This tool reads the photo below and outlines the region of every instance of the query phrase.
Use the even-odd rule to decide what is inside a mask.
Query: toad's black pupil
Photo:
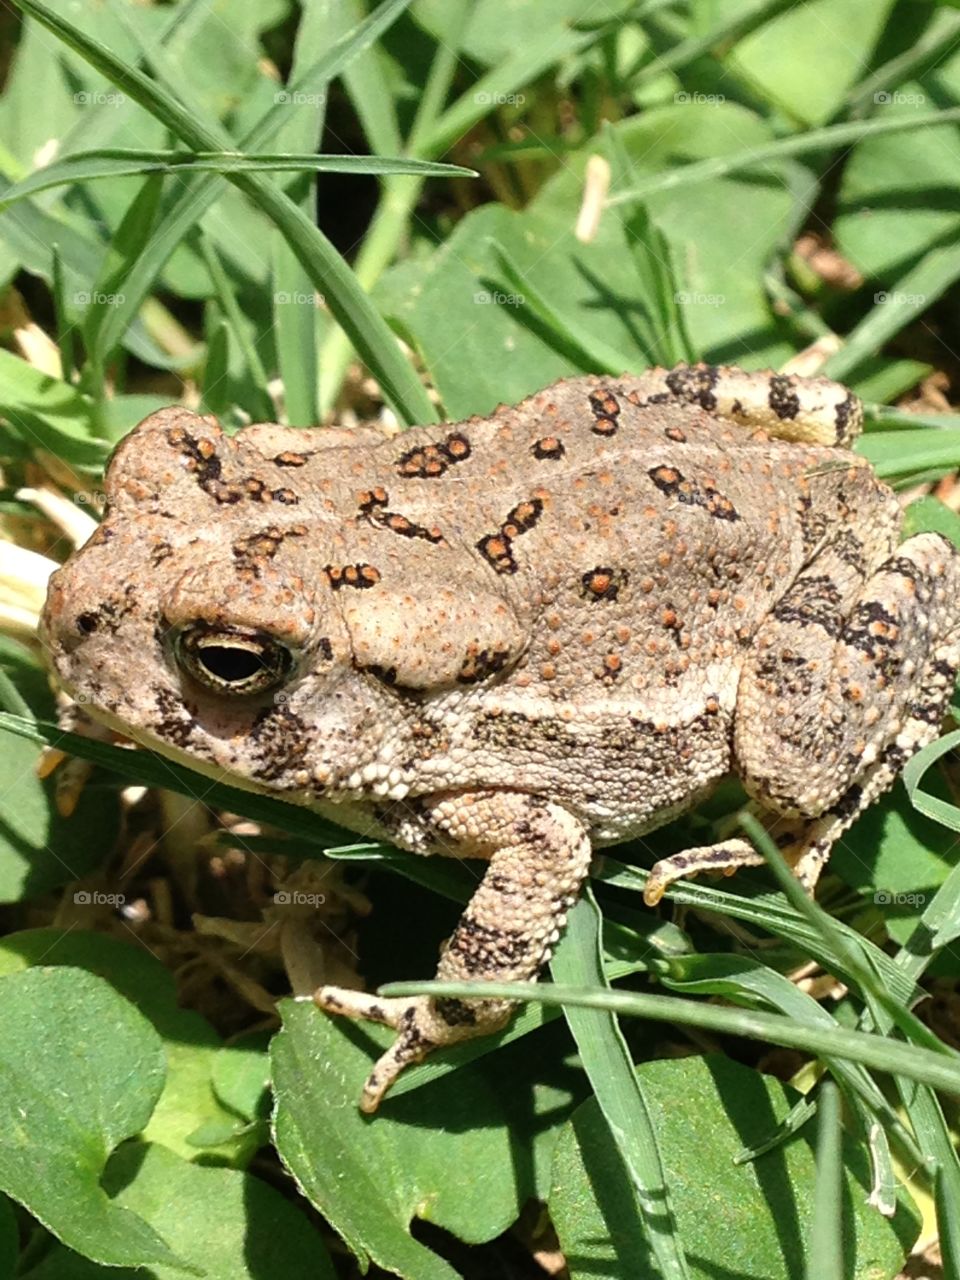
[[[205,646],[200,656],[201,663],[213,676],[225,682],[240,682],[248,680],[262,671],[265,665],[260,655],[251,650],[229,646]]]

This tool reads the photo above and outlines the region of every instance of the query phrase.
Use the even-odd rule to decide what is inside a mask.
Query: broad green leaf
[[[0,978],[0,1188],[31,1211],[60,1240],[89,1258],[115,1267],[177,1262],[163,1238],[137,1214],[112,1203],[99,1183],[108,1155],[118,1144],[144,1130],[162,1088],[164,1071],[162,1044],[143,1016],[101,979],[77,969],[38,968]]]
[[[931,531],[940,533],[951,540],[960,551],[960,515],[938,499],[931,496],[927,496],[911,502],[904,512],[903,535],[907,537],[919,532]]]
[[[55,781],[38,777],[37,769],[40,753],[37,745],[19,736],[0,732],[0,770],[5,781],[0,796],[0,902],[14,902],[37,896],[71,880],[80,879],[107,859],[116,838],[119,818],[115,794],[87,788],[69,819],[59,814],[54,801]],[[46,673],[38,667],[34,656],[15,642],[4,638],[0,640],[0,665],[13,676],[17,691],[35,711],[52,714],[52,700]],[[5,543],[0,543],[0,566],[4,557]]]
[[[45,449],[71,465],[85,469],[100,469],[108,452],[107,446],[95,436],[93,406],[79,391],[56,378],[44,373],[8,351],[0,350],[0,415],[28,447]]]
[[[919,812],[912,806],[902,784],[898,782],[891,792],[868,809],[857,822],[854,840],[840,841],[831,856],[830,868],[848,884],[864,893],[880,914],[885,928],[896,941],[904,942],[935,891],[943,882],[956,861],[956,853],[949,853],[943,825]],[[945,784],[934,769],[924,779],[924,788],[946,803],[948,795]]]
[[[508,57],[527,45],[531,36],[530,12],[523,0],[474,0],[471,9],[470,20],[461,38],[464,53],[482,65],[497,67]],[[575,27],[580,21],[599,28],[603,23],[619,21],[632,6],[629,0],[598,0],[592,4],[580,0],[541,0],[537,11],[536,34],[554,44],[556,61],[575,48]],[[443,0],[419,0],[412,11],[415,18],[440,41],[449,40],[452,22],[451,6]],[[523,87],[514,81],[511,88]]]
[[[802,1280],[816,1185],[816,1163],[805,1134],[747,1164],[734,1163],[740,1149],[757,1144],[786,1114],[798,1095],[777,1081],[719,1055],[642,1063],[636,1072],[651,1110],[683,1244],[694,1280],[760,1279]],[[597,1275],[645,1275],[634,1267],[639,1241],[621,1202],[606,1195],[615,1188],[616,1151],[610,1143],[598,1105],[593,1098],[579,1107],[566,1127],[556,1150],[549,1208],[574,1280],[596,1280]],[[865,1158],[857,1144],[844,1138],[843,1214],[845,1219],[844,1276],[848,1280],[891,1280],[915,1237],[919,1222],[903,1201],[891,1223],[866,1204],[869,1182]]]
[[[270,1077],[269,1036],[265,1033],[254,1033],[218,1050],[214,1058],[212,1080],[215,1093],[222,1103],[238,1115],[251,1120],[262,1114],[267,1100]]]
[[[842,102],[847,91],[870,61],[873,49],[887,19],[893,0],[811,0],[789,9],[738,42],[727,59],[732,67],[746,76],[767,100],[783,108],[787,113],[807,125],[821,125],[828,122]]]
[[[264,1280],[268,1277],[282,1277],[286,1280],[335,1280],[335,1273],[320,1233],[288,1198],[262,1180],[240,1171],[190,1165],[162,1146],[129,1143],[110,1159],[103,1184],[117,1210],[134,1212],[165,1236],[176,1241],[179,1256],[197,1274],[212,1280]],[[183,1269],[157,1264],[138,1271],[101,1267],[60,1249],[53,1249],[39,1265],[27,1273],[23,1280],[183,1280]]]
[[[282,1002],[283,1028],[272,1044],[276,1147],[304,1193],[343,1237],[364,1268],[367,1260],[408,1280],[455,1280],[457,1272],[409,1233],[414,1216],[435,1223],[470,1243],[493,1239],[513,1222],[527,1197],[543,1193],[556,1130],[568,1114],[579,1077],[566,1069],[560,1025],[538,1033],[539,1044],[516,1045],[406,1096],[387,1099],[373,1121],[358,1112],[359,1090],[375,1054],[388,1044],[393,1032],[367,1024],[357,1029],[319,1012],[311,1003]]]
[[[924,36],[911,45],[904,40],[900,59],[894,61],[882,83],[866,85],[867,107],[875,119],[901,121],[906,131],[883,137],[868,137],[854,148],[843,167],[833,228],[840,250],[867,276],[889,287],[915,259],[935,246],[955,239],[960,227],[957,211],[958,182],[954,159],[958,137],[956,127],[939,129],[910,128],[919,116],[928,114],[930,107],[949,108],[960,104],[960,58],[956,46],[957,14],[935,13]],[[917,21],[915,15],[904,13],[899,22]],[[925,47],[928,56],[914,60]],[[915,14],[924,15],[922,5]]]
[[[555,380],[619,362],[639,371],[655,361],[660,351],[642,349],[640,334],[663,330],[661,283],[634,253],[631,227],[638,225],[633,210],[606,209],[593,241],[584,245],[574,235],[585,164],[592,151],[623,150],[636,172],[654,172],[676,154],[693,159],[768,134],[763,123],[741,107],[669,107],[615,125],[604,140],[569,155],[564,169],[548,181],[522,214],[491,204],[469,213],[426,261],[404,261],[385,274],[375,296],[420,350],[451,419],[490,411],[500,402],[513,403]],[[713,184],[708,202],[666,192],[649,202],[649,215],[682,266],[680,286],[672,300],[694,347],[708,358],[714,350],[729,359],[741,350],[748,365],[777,364],[791,352],[775,328],[765,290],[746,264],[759,271],[788,228],[794,199],[780,182],[751,183],[731,180]],[[522,286],[530,280],[529,300]]]
[[[179,1007],[173,975],[146,947],[73,926],[67,930],[44,928],[9,934],[0,941],[0,975],[14,974],[32,966],[71,966],[101,977],[142,1013],[162,1039],[166,1065],[164,1087],[142,1136],[160,1143],[187,1158],[196,1160],[205,1154],[190,1137],[204,1124],[229,1126],[234,1117],[218,1102],[211,1085],[214,1065],[222,1051],[219,1036],[199,1013]],[[251,1153],[250,1143],[241,1141],[227,1148],[218,1143],[215,1154],[220,1161],[243,1162]],[[75,912],[83,908],[74,903]]]

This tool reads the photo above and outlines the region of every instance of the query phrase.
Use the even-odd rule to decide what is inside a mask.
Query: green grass
[[[152,408],[191,397],[231,426],[278,415],[294,426],[332,420],[382,401],[402,425],[488,412],[563,377],[693,359],[779,368],[814,340],[829,339],[823,371],[849,383],[868,403],[863,455],[907,498],[905,530],[938,529],[960,545],[960,517],[932,491],[960,466],[960,425],[934,397],[903,407],[929,374],[957,375],[953,319],[960,294],[960,56],[956,10],[929,0],[555,1],[532,7],[505,0],[244,1],[86,6],[18,0],[0,116],[0,250],[5,326],[0,358],[1,602],[10,635],[0,640],[0,900],[4,905],[0,960],[0,1278],[356,1276],[363,1269],[417,1279],[544,1275],[534,1251],[561,1246],[571,1278],[893,1280],[927,1221],[939,1235],[943,1277],[960,1280],[959,1028],[929,1014],[932,987],[953,994],[960,974],[956,730],[915,757],[900,783],[839,842],[815,904],[807,901],[731,786],[682,822],[602,857],[554,955],[550,982],[511,989],[523,1008],[501,1036],[466,1043],[407,1072],[374,1122],[355,1110],[361,1080],[389,1033],[330,1020],[299,1000],[270,1004],[323,965],[346,965],[377,981],[431,973],[431,954],[476,882],[475,868],[368,844],[291,806],[59,728],[29,617],[40,587],[19,581],[10,542],[62,559],[67,544],[18,490],[46,478],[91,512],[110,448]],[[650,861],[739,821],[770,863],[729,883],[677,883],[658,914],[641,905]],[[56,744],[97,766],[72,818],[56,812],[53,784],[34,773],[40,744]],[[860,277],[823,278],[797,250],[802,231],[826,239]],[[272,891],[286,882],[319,902],[317,927],[279,914]],[[610,174],[592,236],[575,235],[587,174]],[[830,992],[796,980],[809,961],[837,980]],[[120,781],[165,797],[121,805]],[[24,317],[56,344],[58,367]],[[356,933],[364,893],[375,909]]]

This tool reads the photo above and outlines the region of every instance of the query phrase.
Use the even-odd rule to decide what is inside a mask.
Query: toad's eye
[[[213,692],[228,695],[249,695],[274,689],[285,680],[293,664],[293,653],[273,637],[261,632],[241,629],[218,629],[198,623],[181,630],[175,641],[175,653],[178,665],[197,681]]]

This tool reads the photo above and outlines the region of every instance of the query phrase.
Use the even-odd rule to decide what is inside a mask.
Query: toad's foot
[[[732,838],[716,844],[689,849],[658,861],[651,870],[643,895],[646,905],[654,906],[660,901],[670,884],[680,879],[694,876],[701,872],[720,872],[729,876],[741,867],[762,865],[766,860],[749,842],[741,838]]]
[[[465,1001],[452,998],[406,997],[390,999],[338,987],[327,986],[319,989],[313,996],[315,1004],[327,1012],[378,1022],[393,1027],[399,1033],[392,1045],[378,1060],[363,1087],[359,1108],[367,1114],[376,1112],[385,1094],[405,1067],[421,1061],[435,1048],[478,1035],[493,1033],[503,1027],[510,1017],[512,1006],[509,1001]]]
[[[562,807],[523,793],[490,791],[470,793],[446,793],[398,810],[398,820],[391,829],[399,841],[422,852],[489,859],[488,869],[441,954],[436,978],[448,981],[516,982],[532,980],[548,957],[588,869],[591,853],[589,841],[581,822]],[[313,998],[326,1011],[382,1022],[397,1029],[397,1039],[375,1066],[362,1092],[361,1109],[372,1113],[404,1067],[423,1059],[433,1049],[499,1030],[509,1019],[515,1005],[507,1000],[420,997],[389,999],[325,986]]]

